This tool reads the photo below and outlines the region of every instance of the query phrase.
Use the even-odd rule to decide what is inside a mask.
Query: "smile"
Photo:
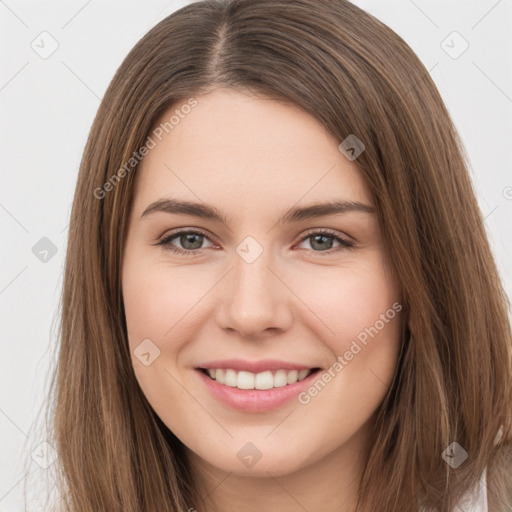
[[[321,367],[311,367],[301,364],[275,360],[254,361],[230,360],[219,360],[197,365],[195,370],[207,393],[213,398],[225,406],[244,412],[253,413],[264,413],[277,409],[288,403],[296,403],[297,396],[308,387],[320,371]]]
[[[259,373],[255,373],[247,371],[238,371],[234,369],[213,369],[201,369],[201,371],[220,384],[231,387],[235,387],[242,390],[249,390],[253,389],[260,390],[265,390],[287,386],[303,380],[312,373],[318,370],[318,368],[297,370],[290,370],[280,369],[273,371],[268,370]]]

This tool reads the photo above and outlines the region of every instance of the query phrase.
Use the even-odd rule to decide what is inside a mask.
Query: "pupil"
[[[317,235],[313,237],[313,240],[312,245],[314,249],[317,242],[317,240],[321,240],[320,245],[320,247],[316,247],[316,248],[323,249],[328,249],[332,247],[326,247],[321,244],[324,243],[325,245],[325,241],[330,241],[331,243],[327,245],[332,245],[332,239],[332,238],[327,236],[321,235]]]
[[[187,235],[183,235],[180,240],[183,246],[187,249],[191,249],[200,248],[201,246],[201,239],[200,241],[201,236],[199,235],[193,234],[189,234]],[[192,243],[193,247],[187,247],[187,246],[188,241]],[[193,244],[194,240],[192,239],[196,238],[196,245],[194,246]]]

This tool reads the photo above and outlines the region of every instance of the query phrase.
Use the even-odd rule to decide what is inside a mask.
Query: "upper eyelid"
[[[211,235],[199,228],[177,228],[177,231],[172,231],[161,236],[158,240],[165,240],[177,236],[181,234],[196,233],[203,236],[208,239],[213,243],[217,243],[216,238],[211,236]]]

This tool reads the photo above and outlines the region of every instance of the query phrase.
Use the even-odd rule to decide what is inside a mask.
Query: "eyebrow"
[[[279,219],[278,223],[284,224],[297,222],[313,218],[350,212],[356,212],[374,214],[376,209],[373,206],[363,203],[355,201],[339,200],[329,201],[329,202],[313,204],[305,207],[294,207],[290,209]],[[187,201],[181,201],[173,199],[161,199],[150,204],[142,213],[141,218],[155,212],[163,212],[173,214],[187,215],[194,216],[220,222],[227,225],[227,219],[216,207],[203,203],[198,203]]]

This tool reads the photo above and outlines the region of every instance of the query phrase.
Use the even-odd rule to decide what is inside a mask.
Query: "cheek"
[[[207,281],[197,272],[192,272],[188,269],[170,268],[164,264],[159,266],[152,263],[143,265],[127,262],[123,274],[123,296],[127,325],[130,339],[130,343],[136,343],[145,338],[149,338],[159,343],[172,336],[172,331],[180,322],[188,320],[187,315],[191,314],[193,307],[208,290]]]
[[[297,280],[295,289],[314,314],[303,315],[303,320],[308,319],[310,327],[318,333],[322,332],[322,338],[337,355],[349,349],[352,341],[359,338],[362,342],[370,336],[369,331],[376,337],[375,326],[382,336],[392,338],[398,332],[395,326],[399,324],[397,318],[401,309],[400,298],[397,284],[385,270],[377,254],[374,258],[338,269],[329,269],[329,274],[322,268],[318,269],[318,275],[314,272],[303,273],[308,279]]]
[[[327,386],[319,384],[309,397],[304,396],[304,403],[318,394],[323,394],[316,404],[329,407],[329,400],[339,401],[354,412],[353,420],[367,416],[376,408],[386,393],[395,372],[402,333],[401,300],[398,285],[382,264],[380,258],[371,259],[334,270],[330,279],[314,279],[321,276],[309,275],[308,280],[303,280],[302,296],[315,315],[307,315],[310,329],[315,331],[329,349],[332,358],[329,375],[324,375],[324,383],[328,381]],[[324,387],[328,387],[330,391],[323,393]],[[337,419],[347,421],[346,417]],[[319,282],[326,284],[318,287]],[[360,411],[360,417],[355,412]]]
[[[182,381],[183,377],[176,372],[180,351],[187,338],[184,332],[193,312],[193,306],[208,289],[204,280],[190,269],[186,272],[176,268],[133,253],[126,260],[123,267],[123,297],[132,363],[136,378],[146,398],[151,406],[168,427],[179,432],[182,424],[189,425],[204,421],[199,411],[191,407],[176,414],[169,404],[179,407],[189,404],[190,397],[176,381]],[[145,365],[137,355],[148,351],[150,355],[149,365]],[[204,291],[198,287],[202,279]],[[150,339],[157,348],[145,341]],[[139,349],[146,343],[144,351]],[[155,349],[160,351],[156,357]]]

